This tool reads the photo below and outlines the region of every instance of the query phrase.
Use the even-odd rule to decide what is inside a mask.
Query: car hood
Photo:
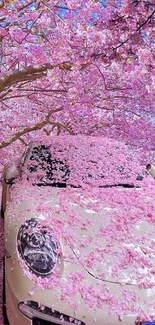
[[[28,219],[30,215],[37,218],[44,224],[52,228],[60,242],[62,249],[64,261],[79,264],[91,275],[103,281],[115,283],[120,283],[128,285],[135,285],[144,286],[147,284],[154,283],[155,263],[155,230],[154,221],[151,216],[152,206],[153,203],[151,197],[146,197],[144,189],[129,189],[119,188],[91,190],[73,189],[59,189],[48,187],[37,188],[36,186],[32,186],[28,191],[24,187],[22,190],[17,187],[12,189],[12,205],[19,203],[16,209],[16,224],[20,225],[23,221]],[[144,199],[146,200],[145,208],[142,204]]]

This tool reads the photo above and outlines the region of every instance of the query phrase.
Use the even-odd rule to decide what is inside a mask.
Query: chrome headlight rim
[[[17,234],[17,248],[19,255],[29,268],[31,272],[37,276],[45,277],[49,276],[53,273],[54,269],[58,262],[60,257],[59,250],[60,252],[60,246],[57,240],[51,235],[51,231],[45,226],[41,224],[37,218],[32,218],[25,221],[20,227]],[[42,264],[42,270],[41,269],[41,262]],[[45,266],[46,264],[46,268],[44,266]]]

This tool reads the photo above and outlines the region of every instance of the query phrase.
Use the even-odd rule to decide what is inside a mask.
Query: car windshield
[[[133,151],[133,149],[129,149],[126,145],[119,142],[107,139],[101,140],[100,141],[94,137],[87,137],[86,139],[81,137],[68,137],[58,137],[53,139],[50,144],[37,144],[33,145],[27,165],[26,170],[27,178],[34,184],[40,186],[47,186],[64,187],[68,186],[77,187],[82,187],[90,185],[99,187],[120,186],[129,187],[138,186],[144,175],[143,171],[138,158]]]

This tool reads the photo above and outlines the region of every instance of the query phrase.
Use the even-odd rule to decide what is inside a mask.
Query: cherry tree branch
[[[110,58],[111,54],[116,51],[118,51],[116,50],[123,46],[133,38],[136,32],[139,32],[151,19],[154,15],[155,14],[155,10],[153,10],[150,15],[146,18],[144,22],[140,24],[139,25],[135,31],[128,37],[123,41],[120,41],[118,45],[114,46],[112,49],[112,53],[111,52],[108,56],[107,54],[102,52],[103,53],[97,53],[95,54],[93,53],[92,57],[96,57],[94,58],[100,57],[102,56],[106,58]]]
[[[24,128],[23,130],[18,132],[9,139],[4,141],[0,143],[0,149],[4,148],[8,146],[14,142],[18,140],[20,140],[21,136],[22,136],[33,131],[39,130],[43,128],[48,122],[45,120],[41,121],[43,122],[37,123],[37,124],[33,126],[28,128],[29,127]]]
[[[58,122],[54,122],[50,120],[51,115],[62,110],[63,109],[61,106],[60,108],[48,110],[50,111],[48,113],[44,120],[30,127],[27,127],[20,131],[19,131],[10,138],[0,143],[0,149],[2,149],[17,141],[18,140],[22,142],[22,143],[26,143],[25,142],[21,137],[25,135],[31,133],[29,132],[37,131],[43,129],[44,131],[48,136],[56,127],[57,129],[57,133],[58,135],[61,131],[61,129],[63,129],[67,131],[68,133],[73,135],[74,134],[69,125],[70,124],[65,124],[67,125]],[[47,125],[52,125],[52,129],[50,132],[43,128]]]
[[[2,97],[1,95],[0,100],[3,99],[4,101],[4,98],[8,92],[12,92],[14,90],[13,86],[19,83],[23,82],[31,82],[40,78],[46,77],[47,75],[48,70],[51,70],[55,68],[58,68],[65,71],[71,71],[71,70],[74,65],[72,62],[63,62],[59,64],[53,64],[53,65],[48,63],[41,65],[33,66],[29,66],[24,69],[19,69],[15,71],[10,74],[0,78],[0,93],[2,93]],[[92,63],[88,62],[83,64],[82,63],[81,69],[85,69]]]
[[[23,129],[24,130],[18,132],[10,138],[0,143],[0,149],[2,149],[17,141],[18,140],[22,141],[23,143],[25,142],[21,137],[33,131],[37,131],[42,129],[47,125],[49,124],[53,126],[52,131],[53,131],[56,127],[58,131],[57,134],[59,134],[60,133],[62,128],[66,130],[68,133],[73,135],[73,133],[70,129],[70,128],[65,125],[61,123],[44,120],[43,121],[38,123],[31,127],[27,128],[27,127]],[[46,128],[44,131],[45,131],[49,136],[50,132],[47,132]]]
[[[25,9],[31,5],[31,3],[32,5],[34,1],[30,1],[29,3],[18,8],[17,11],[19,12]]]
[[[142,22],[136,30],[136,32],[140,31],[143,27],[145,25],[148,23],[155,13],[155,10],[152,11],[152,12],[143,23]],[[133,36],[132,34],[130,37],[128,37],[125,41],[121,42],[115,47],[114,46],[113,50],[116,50],[128,42]]]
[[[53,65],[51,64],[44,64],[40,66],[29,66],[24,69],[20,70],[17,70],[14,72],[1,78],[0,79],[0,92],[4,91],[6,88],[14,85],[20,82],[27,81],[27,80],[32,81],[34,76],[36,80],[37,79],[39,78],[47,75],[47,71],[50,70],[55,69],[53,68],[57,67],[63,70],[70,71],[73,65],[71,62],[64,62],[62,63]]]

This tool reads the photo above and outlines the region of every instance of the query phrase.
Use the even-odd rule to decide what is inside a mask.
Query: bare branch
[[[148,23],[146,22],[149,22],[155,13],[155,10],[152,11],[152,12],[144,22],[138,27],[136,31],[138,31],[146,24]]]
[[[27,144],[26,142],[23,138],[19,138],[20,141],[26,146],[28,146],[28,142]]]
[[[40,92],[45,93],[49,92],[58,93],[67,93],[67,90],[61,89],[42,89],[44,88],[38,89],[31,88],[29,89],[21,88],[17,88],[18,91],[29,92],[36,92],[34,93]]]
[[[18,8],[17,11],[19,11],[19,12],[25,9],[32,4],[33,4],[33,1],[29,2],[29,3]]]

